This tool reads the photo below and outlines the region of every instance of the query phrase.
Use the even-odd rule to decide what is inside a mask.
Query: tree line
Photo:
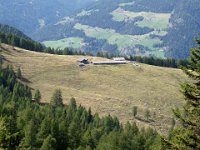
[[[0,32],[0,41],[1,43],[5,43],[10,45],[15,46],[29,50],[35,51],[39,51],[40,52],[44,50],[46,48],[43,45],[38,42],[33,41],[33,40],[22,37],[17,36],[13,34],[9,34],[11,33],[7,34],[2,32]]]
[[[26,49],[39,52],[43,52],[52,54],[65,55],[81,55],[86,56],[84,55],[89,55],[93,56],[93,54],[89,52],[85,53],[86,52],[71,49],[67,48],[63,49],[56,49],[48,47],[46,47],[40,43],[38,42],[33,41],[33,40],[22,37],[17,36],[13,34],[9,34],[1,33],[0,31],[0,42],[23,48]],[[138,62],[147,64],[152,65],[166,67],[178,68],[179,66],[183,66],[187,67],[189,64],[189,60],[187,59],[179,59],[167,58],[165,59],[159,58],[152,56],[135,56],[129,55],[131,56],[124,56],[126,60],[132,61],[136,61]],[[100,52],[97,52],[96,56],[101,57],[111,58],[116,57],[120,57],[120,55],[118,54],[104,52],[98,51]]]
[[[133,61],[135,61],[151,65],[164,67],[179,68],[181,66],[185,66],[186,68],[189,64],[189,60],[187,59],[180,59],[166,58],[166,59],[154,57],[152,56],[146,57],[148,56],[130,56],[128,59],[128,60]]]
[[[142,63],[151,65],[164,67],[179,68],[181,66],[188,67],[189,63],[189,59],[180,59],[166,58],[166,59],[154,57],[155,56],[132,56],[134,55],[126,56],[117,54],[113,54],[105,52],[97,52],[97,56],[99,57],[103,57],[111,59],[111,58],[116,57],[124,57],[126,60],[130,61],[134,61]]]
[[[31,38],[30,38],[21,31],[20,31],[17,29],[8,25],[0,24],[0,32],[8,34],[12,34],[19,37],[23,37],[25,39],[31,40]]]
[[[67,48],[63,49],[56,49],[48,47],[46,47],[40,43],[26,38],[15,35],[10,33],[8,34],[1,32],[0,33],[0,43],[3,43],[22,48],[33,51],[42,52],[53,54],[64,55],[86,55],[85,53],[81,51],[77,51],[72,49]]]

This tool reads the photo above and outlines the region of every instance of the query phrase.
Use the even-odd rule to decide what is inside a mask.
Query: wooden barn
[[[77,61],[78,62],[84,64],[89,64],[89,60],[86,58],[82,58]]]

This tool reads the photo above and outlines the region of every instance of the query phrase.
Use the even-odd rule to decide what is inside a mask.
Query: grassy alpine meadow
[[[135,2],[130,2],[126,3],[120,3],[119,6],[121,7],[134,5]]]
[[[152,53],[160,57],[164,57],[164,51],[160,52],[158,48],[154,47],[154,45],[160,44],[163,42],[158,38],[151,38],[150,35],[162,35],[166,33],[163,31],[153,31],[149,33],[142,35],[123,35],[116,32],[115,30],[111,29],[105,29],[97,27],[92,27],[87,25],[83,25],[78,23],[73,27],[76,29],[83,31],[88,37],[92,37],[98,39],[103,39],[107,40],[109,44],[117,44],[118,48],[119,51],[123,51],[125,49],[129,47],[133,47],[136,45],[142,45],[145,47],[146,47],[152,51],[148,52],[150,51],[146,51],[146,55],[152,54]]]
[[[78,37],[68,37],[70,38],[65,38],[60,40],[52,41],[47,41],[43,42],[44,45],[48,47],[51,47],[57,49],[57,48],[59,49],[63,49],[67,47],[70,47],[76,49],[81,49],[85,44],[83,41],[83,39]]]
[[[32,88],[33,95],[36,89],[40,90],[42,94],[42,102],[50,102],[51,96],[54,90],[60,88],[62,92],[64,103],[68,103],[71,97],[74,97],[78,103],[88,108],[91,107],[93,113],[97,112],[102,116],[109,114],[119,117],[120,121],[124,123],[128,121],[133,122],[135,121],[140,127],[146,126],[144,127],[150,126],[163,133],[167,133],[170,127],[172,118],[172,108],[183,106],[183,97],[180,91],[179,83],[188,80],[184,73],[179,69],[157,67],[143,64],[134,65],[132,62],[124,65],[100,65],[96,66],[91,64],[85,67],[81,68],[78,66],[77,61],[82,56],[64,56],[33,52],[18,48],[2,44],[2,49],[1,53],[7,63],[12,64],[16,70],[19,66],[25,79],[24,82]],[[138,111],[137,118],[134,118],[132,114],[132,109],[134,106],[138,107]],[[90,61],[105,60],[105,58],[86,56]],[[147,122],[145,115],[146,111],[150,111],[150,118]]]
[[[134,24],[142,28],[146,27],[154,29],[154,30],[148,33],[141,35],[135,35],[123,34],[117,33],[114,29],[108,28],[93,27],[88,25],[77,23],[74,25],[74,29],[80,30],[80,31],[84,32],[86,36],[94,38],[101,40],[101,39],[105,40],[110,44],[117,45],[119,53],[123,53],[124,54],[129,53],[130,49],[136,53],[138,55],[155,55],[155,56],[164,58],[164,56],[165,52],[160,48],[154,46],[157,45],[161,45],[163,42],[160,38],[155,36],[165,36],[167,33],[166,28],[168,27],[169,23],[169,19],[171,15],[170,13],[164,13],[142,12],[134,12],[126,11],[121,8],[119,8],[115,10],[110,14],[113,16],[113,20],[118,21],[124,21],[131,20],[137,17],[143,17],[143,19],[139,21],[138,21]],[[87,43],[84,43],[84,39],[80,37],[69,37],[67,38],[54,41],[45,41],[43,42],[46,46],[54,48],[58,48],[62,49],[66,47],[70,47],[76,49],[80,49]],[[94,10],[86,11],[84,10],[76,17],[80,16],[91,15],[92,12],[98,11],[99,10]],[[61,23],[69,22],[73,20],[72,18],[66,17],[65,18]],[[144,52],[142,49],[138,49],[138,45],[142,46],[145,50]],[[120,4],[123,5],[132,5],[132,3],[123,3],[125,4]],[[153,35],[154,37],[151,36]]]
[[[100,11],[97,9],[95,10],[88,10],[90,11],[83,10],[79,13],[78,13],[76,17],[90,16],[92,13]]]
[[[113,16],[113,20],[118,21],[122,21],[131,20],[137,17],[143,17],[143,20],[141,21],[136,22],[136,25],[140,27],[145,27],[152,28],[156,30],[163,30],[167,28],[169,23],[169,18],[170,20],[171,14],[169,13],[162,13],[144,12],[133,12],[124,10],[121,8],[119,8],[115,10],[110,14]]]

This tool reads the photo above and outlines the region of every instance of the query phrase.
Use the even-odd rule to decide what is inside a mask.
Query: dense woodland
[[[178,59],[168,58],[164,59],[158,58],[151,56],[147,57],[143,56],[145,57],[139,56],[130,56],[128,60],[139,62],[151,65],[164,67],[179,68],[181,66],[188,67],[189,63],[189,60],[187,59]]]
[[[18,30],[17,29],[7,25],[0,24],[0,43],[5,43],[10,45],[19,47],[30,50],[36,51],[40,51],[40,52],[44,50],[45,48],[45,46],[44,46],[38,42],[37,42],[33,40],[27,36],[22,32]]]
[[[186,0],[182,0],[177,3],[171,18],[171,28],[168,28],[168,33],[163,39],[165,47],[166,45],[168,49],[168,50],[166,54],[167,57],[180,58],[187,58],[190,54],[190,53],[189,49],[192,47],[196,47],[195,38],[199,36],[200,30],[200,23],[199,25],[200,20],[199,16],[200,12],[200,1],[198,0],[194,0],[190,1]]]
[[[36,42],[32,40],[27,39],[22,37],[17,36],[13,34],[8,34],[0,32],[0,42],[15,46],[30,50],[36,51],[40,51],[40,53],[43,49],[44,51],[44,46],[38,42]]]
[[[0,32],[8,34],[12,34],[19,37],[23,38],[27,40],[31,40],[31,38],[30,38],[23,33],[22,31],[18,30],[15,28],[7,25],[1,24],[0,25]]]

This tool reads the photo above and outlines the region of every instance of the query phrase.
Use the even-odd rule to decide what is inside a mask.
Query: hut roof
[[[125,58],[123,57],[114,57],[113,60],[118,61],[125,61]]]
[[[87,61],[89,60],[86,58],[82,58],[78,60],[78,62]]]
[[[103,64],[101,65],[106,64],[110,65],[115,64],[127,64],[127,61],[96,61],[98,62],[93,62],[94,65],[100,65]]]

